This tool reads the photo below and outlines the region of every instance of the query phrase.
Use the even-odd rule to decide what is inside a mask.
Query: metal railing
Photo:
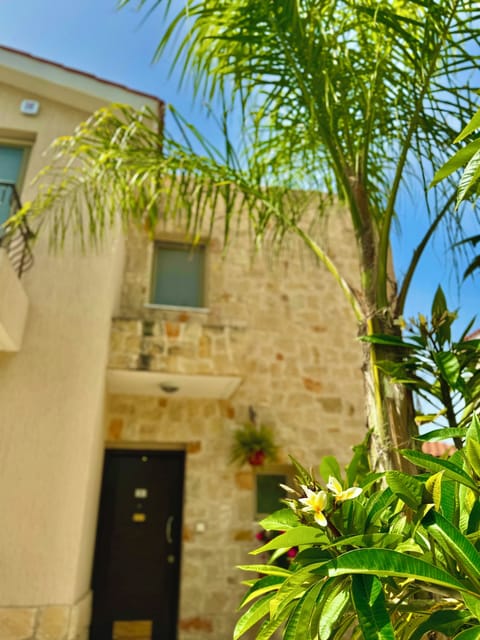
[[[34,260],[31,248],[32,241],[35,236],[25,220],[20,223],[14,225],[9,223],[9,219],[16,214],[21,207],[20,199],[14,183],[0,180],[0,210],[1,218],[7,221],[0,228],[0,248],[4,248],[14,269],[19,277],[32,267]]]

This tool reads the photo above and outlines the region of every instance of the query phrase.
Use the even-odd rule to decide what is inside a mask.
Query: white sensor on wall
[[[21,103],[20,109],[21,113],[25,115],[34,116],[38,114],[40,107],[40,103],[36,100],[28,99],[24,99]]]

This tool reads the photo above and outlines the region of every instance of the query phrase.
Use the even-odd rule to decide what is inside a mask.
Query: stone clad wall
[[[231,636],[244,587],[238,583],[244,577],[234,566],[251,562],[248,552],[255,546],[254,474],[250,467],[239,468],[229,463],[233,430],[247,420],[249,405],[256,410],[259,422],[271,425],[280,449],[280,462],[287,462],[290,453],[307,466],[316,466],[323,455],[336,454],[345,463],[350,454],[350,447],[364,438],[364,423],[360,345],[355,341],[356,327],[351,311],[330,275],[298,244],[292,243],[273,261],[263,254],[252,257],[246,233],[239,234],[224,258],[221,244],[214,235],[208,246],[207,311],[147,308],[153,242],[144,234],[134,230],[128,235],[125,278],[119,314],[112,322],[110,368],[139,369],[189,374],[237,375],[243,378],[239,388],[228,400],[218,400],[110,395],[107,408],[107,437],[108,441],[164,444],[181,443],[187,451],[181,591],[180,640],[225,640]],[[331,243],[338,259],[353,275],[357,270],[351,237],[343,220],[332,222]]]
[[[90,620],[91,594],[89,593],[73,605],[57,605],[37,607],[0,607],[0,639],[5,640],[29,640],[33,638],[37,640],[87,640]]]

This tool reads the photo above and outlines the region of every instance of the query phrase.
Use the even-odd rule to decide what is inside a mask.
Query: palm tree
[[[24,214],[49,215],[56,238],[61,239],[72,222],[81,239],[100,234],[118,207],[127,220],[157,219],[159,198],[165,215],[175,215],[181,204],[189,231],[196,232],[221,198],[227,239],[235,215],[248,215],[256,239],[280,243],[287,233],[298,236],[330,271],[350,303],[362,336],[377,334],[399,336],[402,313],[416,267],[434,231],[443,221],[454,221],[454,188],[448,178],[428,193],[428,183],[445,160],[455,136],[472,113],[475,97],[472,77],[479,64],[480,7],[466,0],[185,0],[172,16],[171,0],[139,0],[140,9],[166,9],[169,18],[156,55],[160,57],[168,45],[177,42],[177,63],[194,76],[197,97],[214,103],[225,146],[219,150],[171,109],[176,135],[158,129],[153,114],[120,107],[99,111],[72,136],[56,144],[57,162],[48,170],[57,182],[42,189]],[[410,441],[413,418],[411,398],[401,385],[393,384],[376,365],[380,360],[400,358],[398,349],[366,342],[364,368],[368,424],[372,431],[372,455],[377,469],[401,468],[403,463],[395,450]],[[332,201],[342,201],[348,211],[357,243],[360,286],[355,286],[350,274],[341,272],[311,225],[311,193],[316,191],[315,218],[327,215]],[[394,283],[391,267],[390,242],[393,222],[402,223],[397,211],[398,195],[409,185],[421,194],[420,208],[429,212],[430,227],[418,242],[402,282]],[[82,202],[87,204],[88,224],[82,229],[78,212]],[[69,170],[62,168],[67,157]]]

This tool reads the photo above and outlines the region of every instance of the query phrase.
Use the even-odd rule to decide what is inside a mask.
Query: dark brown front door
[[[90,640],[111,640],[114,622],[127,620],[150,621],[152,639],[176,640],[177,629],[184,465],[184,451],[128,450],[106,449],[92,583],[93,604]]]

